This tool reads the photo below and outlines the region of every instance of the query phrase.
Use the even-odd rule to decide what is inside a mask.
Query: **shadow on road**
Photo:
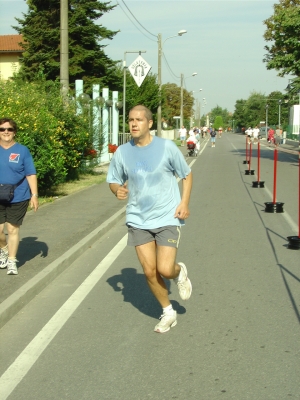
[[[121,292],[124,298],[124,301],[130,303],[141,312],[146,315],[156,319],[161,315],[162,311],[160,306],[150,291],[145,278],[144,274],[139,274],[135,268],[123,268],[120,275],[115,275],[107,279],[107,283],[117,292]],[[171,302],[173,306],[174,310],[176,310],[178,314],[184,314],[187,310],[176,301],[172,300]],[[170,281],[165,281],[170,295],[171,294],[170,287],[171,286]]]
[[[37,241],[38,237],[24,237],[20,242],[18,250],[18,259],[19,261],[18,266],[20,267],[26,263],[27,262],[39,255],[43,258],[47,257],[48,253],[48,246],[45,242]]]

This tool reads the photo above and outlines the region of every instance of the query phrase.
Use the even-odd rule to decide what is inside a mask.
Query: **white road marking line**
[[[117,244],[97,266],[62,306],[15,360],[3,374],[0,379],[0,396],[1,400],[5,400],[12,392],[21,381],[33,365],[55,336],[68,320],[99,281],[103,275],[125,248],[127,244],[127,233]]]
[[[291,228],[296,234],[298,231],[298,227],[296,223],[294,223],[294,222],[288,213],[284,210],[284,212],[280,214],[285,218],[285,219],[288,224]],[[273,199],[273,196],[270,190],[265,186],[266,191],[270,198]],[[289,236],[294,236],[291,234],[289,234]]]

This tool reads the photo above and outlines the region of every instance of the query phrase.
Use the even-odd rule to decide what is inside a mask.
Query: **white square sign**
[[[152,67],[139,55],[136,59],[129,67],[129,71],[134,79],[137,85],[140,87],[144,80],[147,75]]]

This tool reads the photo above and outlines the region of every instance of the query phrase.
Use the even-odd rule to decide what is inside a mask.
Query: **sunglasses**
[[[7,130],[9,132],[14,132],[14,128],[8,127],[10,128],[6,128],[0,127],[0,132],[5,132]]]

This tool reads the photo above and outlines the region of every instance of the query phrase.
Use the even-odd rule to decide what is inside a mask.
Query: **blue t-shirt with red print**
[[[15,203],[23,201],[30,199],[31,195],[29,185],[26,176],[32,175],[36,175],[36,170],[34,164],[33,159],[27,147],[18,143],[16,143],[8,149],[4,149],[1,145],[0,148],[0,184],[11,184],[15,185],[19,182],[25,177],[22,183],[16,188],[14,192],[14,196],[11,203]]]

